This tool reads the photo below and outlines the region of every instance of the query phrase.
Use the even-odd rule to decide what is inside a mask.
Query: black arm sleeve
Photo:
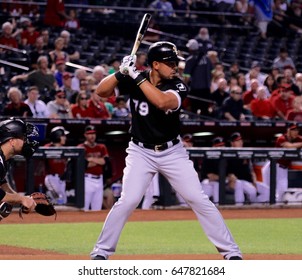
[[[0,202],[4,197],[6,193],[5,192],[5,191],[0,188]]]

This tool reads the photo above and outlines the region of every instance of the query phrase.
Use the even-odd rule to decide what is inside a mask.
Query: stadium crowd
[[[83,65],[77,69],[68,67],[68,63],[81,63],[81,48],[76,48],[72,41],[75,30],[87,31],[81,24],[81,20],[77,15],[80,9],[64,7],[64,2],[58,8],[61,16],[55,19],[50,0],[46,7],[43,22],[36,20],[41,17],[39,7],[32,2],[26,5],[14,4],[2,4],[3,11],[7,13],[7,19],[2,25],[0,44],[6,46],[1,49],[1,58],[10,61],[11,57],[19,57],[22,62],[21,51],[27,51],[28,69],[21,74],[8,70],[11,75],[2,75],[1,90],[2,103],[0,108],[3,116],[39,117],[54,118],[98,118],[129,117],[127,110],[123,113],[113,113],[119,107],[115,99],[103,100],[92,92],[103,77],[117,70],[120,62],[117,58],[95,65],[93,69]],[[190,38],[183,48],[186,62],[179,65],[179,74],[191,88],[190,96],[184,104],[185,109],[194,113],[214,119],[237,120],[299,120],[302,109],[300,105],[302,86],[301,78],[302,74],[298,72],[293,59],[289,54],[285,45],[280,46],[278,55],[274,58],[269,71],[261,71],[261,61],[253,60],[248,68],[242,69],[238,61],[234,61],[227,65],[220,56],[214,41],[212,40],[209,28],[201,26],[196,36]],[[265,40],[267,33],[273,35],[276,30],[276,18],[283,16],[282,29],[300,34],[292,14],[301,13],[300,1],[246,1],[157,1],[148,2],[148,7],[153,10],[158,23],[161,18],[174,17],[199,17],[198,11],[206,11],[217,12],[218,17],[213,20],[223,25],[233,24],[256,25],[260,37]],[[146,52],[138,53],[137,69],[146,69]],[[99,5],[103,1],[65,1],[66,4]],[[243,14],[241,17],[220,16],[225,13]],[[99,10],[85,10],[86,13],[99,12]],[[124,101],[122,106],[127,108],[127,95]],[[2,74],[7,70],[7,66],[2,66]],[[58,36],[50,36],[53,32]]]

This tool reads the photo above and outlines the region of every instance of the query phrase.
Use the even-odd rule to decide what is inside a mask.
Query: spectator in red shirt
[[[250,104],[250,107],[252,115],[258,119],[263,120],[268,120],[274,117],[275,116],[275,112],[269,99],[267,99],[266,94],[267,94],[265,86],[261,86],[257,88],[257,95],[256,99],[252,100]]]
[[[12,38],[13,26],[10,22],[6,22],[2,24],[2,34],[0,38],[0,44],[13,48],[18,48],[18,44],[17,40],[13,37]]]
[[[302,96],[298,96],[294,98],[293,105],[293,109],[289,110],[286,116],[286,119],[289,121],[302,122]]]
[[[78,119],[85,118],[89,118],[93,115],[92,114],[91,108],[88,108],[88,102],[89,98],[85,91],[80,91],[77,96],[76,99],[76,104],[73,104],[71,109],[73,117]]]
[[[22,98],[22,94],[20,90],[19,89],[15,87],[11,87],[8,91],[7,96],[9,98],[10,102],[5,107],[3,111],[3,115],[6,116],[18,116],[26,118],[26,117],[30,117],[34,116],[30,108],[27,104],[23,102]]]
[[[252,79],[250,85],[251,83],[251,89],[244,92],[242,97],[244,105],[244,108],[249,111],[251,110],[250,105],[251,101],[255,99],[257,95],[257,89],[259,85],[259,83],[257,79]]]
[[[44,18],[44,24],[47,25],[57,27],[63,27],[65,23],[66,20],[70,20],[72,18],[66,14],[65,9],[64,0],[47,0],[47,3]]]
[[[40,36],[40,34],[37,30],[36,32],[36,27],[31,23],[29,21],[29,23],[26,27],[21,33],[21,44],[24,46],[34,46],[38,37]]]
[[[89,101],[88,102],[88,107],[90,108],[92,115],[91,117],[94,118],[106,119],[110,118],[109,112],[108,111],[105,105],[101,100],[101,98],[95,91],[91,91],[91,96]]]
[[[274,98],[272,105],[273,105],[274,110],[275,110],[278,117],[284,120],[286,119],[286,116],[289,110],[291,110],[293,107],[293,101],[295,97],[289,86],[283,85],[278,96]]]

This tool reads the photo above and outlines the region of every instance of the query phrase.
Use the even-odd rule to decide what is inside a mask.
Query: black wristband
[[[116,79],[119,81],[120,81],[126,76],[124,75],[119,71],[114,74]]]
[[[147,80],[147,79],[140,74],[135,78],[135,81],[137,85],[138,86],[139,86],[144,82]]]

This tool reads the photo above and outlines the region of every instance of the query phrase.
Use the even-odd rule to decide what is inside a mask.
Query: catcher
[[[14,204],[22,204],[20,210],[25,213],[28,213],[34,210],[43,212],[39,213],[45,215],[50,213],[55,214],[55,210],[51,208],[53,206],[36,206],[40,203],[41,199],[35,200],[35,196],[23,196],[14,191],[5,179],[7,173],[9,161],[14,155],[22,155],[26,158],[30,158],[38,147],[38,142],[30,138],[38,135],[38,130],[34,125],[25,122],[20,119],[11,118],[0,122],[0,221],[11,213]],[[41,205],[46,205],[44,200]]]

